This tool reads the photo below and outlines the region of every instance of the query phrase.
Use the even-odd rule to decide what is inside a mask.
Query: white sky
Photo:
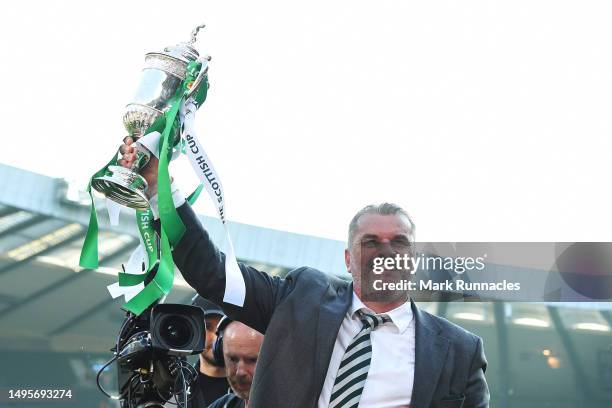
[[[131,99],[140,77],[144,54],[187,39],[195,24],[207,23],[196,45],[202,53],[212,54],[209,98],[198,113],[198,134],[223,179],[231,220],[279,229],[344,240],[347,224],[354,212],[369,202],[392,201],[404,206],[414,217],[420,241],[549,241],[612,240],[610,178],[612,91],[612,4],[605,1],[454,1],[438,2],[380,1],[148,1],[116,2],[12,2],[3,7],[0,24],[3,129],[0,162],[85,184],[88,176],[109,160],[123,136],[122,109]],[[186,192],[197,184],[185,157],[172,170]],[[207,197],[202,195],[199,211],[214,214]]]

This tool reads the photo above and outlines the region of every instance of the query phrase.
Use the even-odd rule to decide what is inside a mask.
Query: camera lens
[[[170,348],[179,349],[184,348],[190,344],[194,335],[192,327],[184,316],[173,315],[168,315],[161,322],[159,332],[161,337],[167,344]]]

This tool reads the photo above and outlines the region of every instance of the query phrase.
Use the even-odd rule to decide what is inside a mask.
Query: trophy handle
[[[198,75],[194,81],[191,87],[186,94],[186,99],[189,99],[193,95],[200,85],[206,74],[208,70],[208,63],[211,59],[210,55],[199,59],[202,65],[202,66]]]

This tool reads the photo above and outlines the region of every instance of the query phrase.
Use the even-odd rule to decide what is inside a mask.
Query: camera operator
[[[195,384],[191,385],[191,390],[192,396],[188,405],[189,408],[197,408],[206,407],[229,391],[229,385],[227,380],[223,361],[216,360],[213,355],[213,345],[217,338],[216,331],[218,323],[224,315],[220,307],[208,300],[196,294],[192,300],[192,305],[201,307],[204,312],[206,328],[205,335],[206,341],[204,350],[199,356],[199,361],[195,368],[198,372],[198,377]]]
[[[227,377],[233,392],[220,398],[209,406],[209,408],[247,408],[249,400],[253,376],[264,336],[259,332],[239,322],[224,317],[217,328],[217,338],[213,347],[213,354],[216,360],[223,360]]]

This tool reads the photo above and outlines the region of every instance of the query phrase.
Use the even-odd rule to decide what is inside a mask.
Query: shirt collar
[[[413,313],[411,307],[411,302],[407,301],[401,305],[385,313],[391,318],[392,322],[398,329],[402,335],[410,325],[413,319]],[[363,309],[371,310],[361,301],[353,290],[351,306],[349,312],[352,319],[358,310]]]

